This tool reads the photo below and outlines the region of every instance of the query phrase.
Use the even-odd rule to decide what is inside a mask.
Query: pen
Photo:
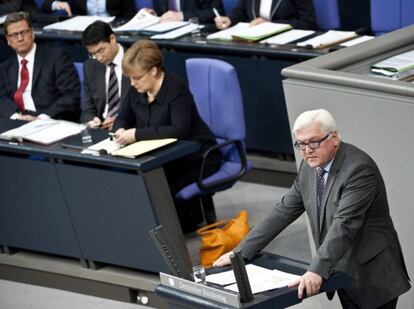
[[[212,8],[212,9],[216,17],[220,17],[220,15],[215,7]]]
[[[112,139],[117,138],[119,137],[115,134],[117,133],[109,132],[108,133],[109,137],[110,135],[110,140],[114,140]]]

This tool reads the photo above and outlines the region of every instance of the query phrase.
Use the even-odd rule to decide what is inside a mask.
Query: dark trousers
[[[353,301],[349,296],[344,290],[341,289],[337,291],[341,304],[344,309],[366,309],[360,307],[353,302]],[[398,298],[398,297],[393,299],[385,304],[379,307],[376,308],[378,309],[395,309],[397,304]]]

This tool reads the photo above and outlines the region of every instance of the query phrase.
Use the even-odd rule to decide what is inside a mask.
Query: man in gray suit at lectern
[[[251,259],[285,228],[305,211],[308,215],[317,251],[306,273],[299,279],[289,285],[298,287],[298,297],[302,298],[305,293],[310,296],[319,292],[323,279],[327,279],[334,271],[345,272],[349,278],[349,287],[337,291],[343,308],[395,308],[399,296],[410,289],[409,279],[397,234],[390,216],[385,186],[379,169],[370,156],[353,145],[342,142],[334,119],[328,111],[322,109],[303,112],[296,120],[292,129],[296,139],[295,146],[303,157],[296,180],[288,192],[263,220],[248,235],[235,250],[240,250],[245,258]],[[229,263],[229,252],[219,258],[213,265],[220,266]]]

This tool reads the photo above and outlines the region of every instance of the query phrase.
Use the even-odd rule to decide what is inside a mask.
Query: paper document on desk
[[[154,15],[143,9],[141,9],[137,14],[126,23],[121,26],[118,27],[113,29],[114,32],[133,31],[138,31],[155,24],[159,23],[160,19],[161,18]]]
[[[291,282],[295,280],[301,276],[295,275],[277,270],[271,270],[251,264],[246,265],[246,269],[253,294],[286,286]],[[237,286],[233,271],[232,270],[224,272],[210,275],[206,277],[207,282],[214,283],[220,285],[225,286],[225,288],[233,291],[238,292]]]
[[[364,42],[376,38],[373,36],[364,35],[359,37],[358,37],[354,39],[341,43],[340,46],[347,47],[353,46]]]
[[[157,34],[155,33],[163,33],[174,30],[178,28],[180,28],[189,24],[189,22],[187,21],[172,21],[168,22],[164,22],[155,24],[151,26],[144,28],[145,32]]]
[[[379,62],[373,65],[371,71],[384,74],[385,75],[392,75],[396,73],[401,73],[410,70],[414,69],[414,50],[410,50],[412,51],[405,52],[386,59]]]
[[[254,42],[261,40],[265,38],[273,35],[279,33],[292,29],[292,26],[288,24],[275,23],[269,22],[265,22],[260,24],[247,27],[249,28],[244,29],[239,32],[232,35],[234,40],[241,40],[245,41]]]
[[[110,138],[107,138],[91,146],[86,149],[85,153],[88,153],[88,150],[95,151],[93,152],[104,150],[109,154],[111,154],[122,147],[122,146],[115,142],[116,141]]]
[[[77,16],[66,20],[51,24],[43,27],[44,30],[55,30],[76,31],[83,32],[89,25],[98,20],[101,20],[107,23],[108,23],[112,22],[115,18],[116,17],[111,17],[89,16]]]
[[[240,30],[245,29],[249,27],[249,23],[243,22],[241,22],[227,29],[220,31],[214,33],[207,36],[207,40],[218,40],[231,41],[232,39],[232,35],[238,33]]]
[[[259,43],[276,44],[281,45],[289,43],[300,39],[315,33],[315,31],[311,30],[292,29],[292,30],[287,31],[276,35],[261,41]]]
[[[111,152],[112,155],[125,157],[130,158],[134,158],[138,156],[151,151],[165,146],[172,143],[176,142],[178,140],[175,138],[165,138],[167,139],[149,140],[136,142],[127,146]]]
[[[182,36],[187,34],[190,33],[198,28],[202,27],[202,26],[195,24],[190,23],[185,26],[179,28],[169,32],[161,34],[158,34],[151,36],[151,39],[175,39]]]
[[[323,34],[307,40],[297,43],[297,45],[303,47],[310,46],[313,48],[323,48],[335,45],[349,40],[358,36],[357,32],[351,31],[346,31],[330,30]]]
[[[63,139],[69,136],[74,135],[80,133],[83,127],[79,124],[67,121],[62,120],[44,119],[37,119],[27,123],[15,129],[9,130],[1,134],[2,136],[19,138],[38,143],[48,145]]]

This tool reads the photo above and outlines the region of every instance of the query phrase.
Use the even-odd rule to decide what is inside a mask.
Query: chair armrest
[[[229,140],[220,144],[217,144],[209,148],[203,155],[203,159],[200,171],[199,177],[197,180],[197,184],[201,190],[210,190],[215,187],[219,187],[228,183],[234,182],[240,178],[246,173],[247,169],[247,160],[246,155],[243,144],[240,140],[232,139],[234,140]],[[241,169],[237,175],[227,177],[223,179],[207,184],[203,184],[203,177],[205,165],[207,161],[209,154],[213,151],[220,148],[230,145],[231,144],[235,144],[239,156],[241,161]]]

